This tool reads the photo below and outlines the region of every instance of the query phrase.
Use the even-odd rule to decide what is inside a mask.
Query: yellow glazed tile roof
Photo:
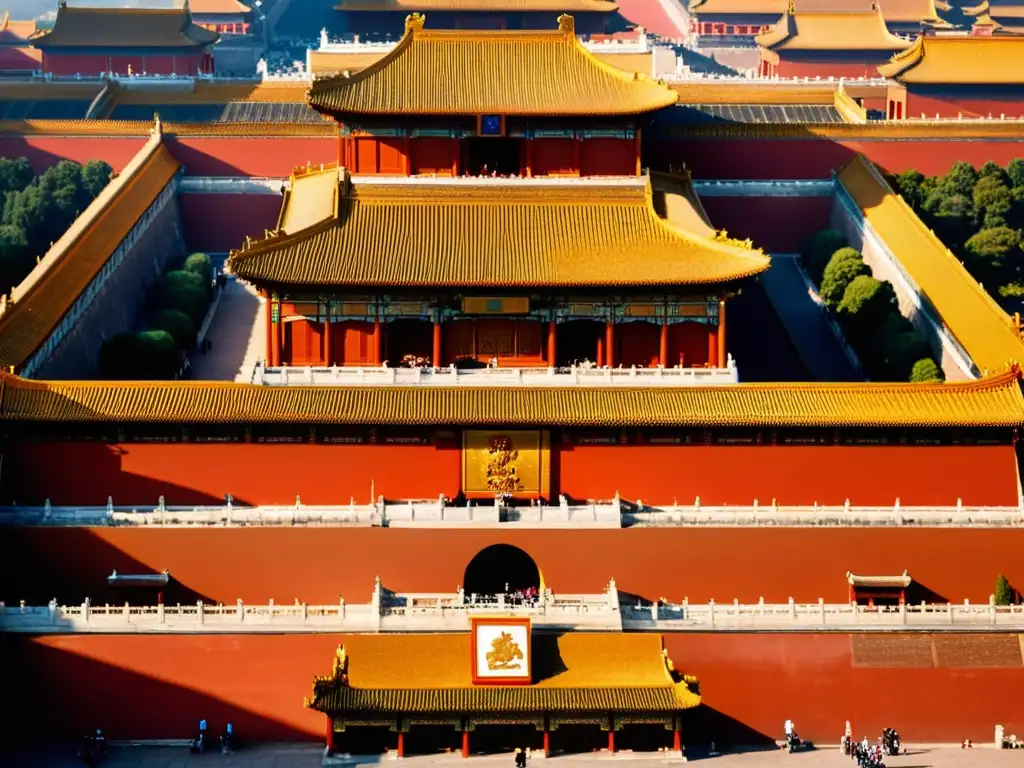
[[[701,697],[667,665],[660,635],[567,633],[561,636],[534,634],[531,643],[534,684],[513,686],[473,686],[471,678],[471,645],[469,633],[425,635],[354,635],[346,639],[347,676],[322,678],[314,685],[314,699],[308,706],[324,712],[402,713],[577,712],[668,712],[698,706]]]
[[[1024,37],[1002,36],[962,36],[958,37],[926,35],[919,37],[911,48],[893,57],[892,61],[878,68],[880,75],[907,84],[981,84],[1020,85],[1024,71]]]
[[[880,10],[876,6],[873,10],[835,11],[813,11],[789,10],[771,30],[756,37],[756,41],[761,47],[776,51],[901,51],[912,46],[911,41],[904,40],[890,33]]]
[[[334,7],[340,11],[395,11],[402,12],[455,11],[467,12],[471,11],[494,12],[543,12],[548,11],[556,13],[587,12],[615,12],[618,7],[613,0],[343,0]]]
[[[315,80],[308,94],[309,104],[320,111],[335,114],[393,115],[400,114],[437,115],[556,115],[561,116],[638,114],[653,111],[676,103],[677,93],[660,83],[636,73],[631,74],[598,60],[576,39],[572,17],[561,15],[557,31],[445,31],[423,30],[423,16],[412,15],[407,19],[405,36],[386,56],[356,74]]]
[[[143,148],[107,186],[53,245],[25,280],[13,290],[11,301],[0,316],[0,366],[4,370],[19,369],[46,340],[60,322],[66,312],[87,287],[141,216],[179,169],[180,165],[163,143],[156,131]]]
[[[194,23],[187,7],[168,9],[104,8],[71,7],[60,3],[53,28],[33,38],[33,44],[40,48],[63,47],[91,48],[102,47],[122,48],[136,46],[159,48],[196,48],[211,45],[219,40],[219,35]]]
[[[915,23],[921,21],[946,25],[938,15],[936,0],[846,0],[839,4],[831,0],[797,0],[794,4],[798,14],[805,12],[846,11],[869,10],[873,6],[880,7],[884,19],[890,23]],[[691,13],[710,15],[772,15],[780,18],[786,12],[789,5],[788,0],[691,0],[689,6]]]
[[[574,182],[543,185],[526,181],[499,183],[458,179],[418,185],[343,182],[336,214],[295,234],[277,234],[231,253],[228,264],[234,273],[247,281],[310,286],[417,286],[498,288],[509,287],[654,286],[722,283],[758,274],[769,267],[769,258],[762,253],[681,230],[660,218],[654,208],[650,185],[640,178],[605,184]],[[280,221],[289,222],[296,218],[286,210]],[[314,182],[315,176],[296,180],[298,185]]]
[[[700,199],[693,187],[689,173],[677,174],[673,173],[651,172],[651,182],[655,207],[663,218],[676,227],[709,238],[715,237],[716,232]]]
[[[224,382],[98,382],[32,381],[0,373],[0,419],[12,422],[87,423],[242,424],[278,423],[301,424],[435,426],[631,427],[704,428],[733,426],[786,427],[1005,427],[1024,425],[1024,401],[1019,384],[1017,368],[977,381],[941,384],[744,384],[720,387],[640,388],[340,387],[298,386],[272,387]]]
[[[849,193],[877,234],[883,240],[936,310],[946,327],[965,349],[980,370],[992,372],[1003,371],[1007,365],[1024,362],[1024,346],[1010,318],[967,271],[953,255],[882,178],[868,160],[860,155],[838,174],[839,181]]]

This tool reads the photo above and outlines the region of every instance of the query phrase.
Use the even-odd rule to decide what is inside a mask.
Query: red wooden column
[[[719,368],[725,368],[727,362],[726,339],[726,303],[724,299],[719,301],[719,321],[717,343],[717,359]]]
[[[550,757],[550,732],[546,724],[543,733],[543,753],[546,757]]]
[[[402,167],[403,175],[408,176],[412,174],[412,148],[410,136],[404,136],[402,140],[402,150],[403,154],[402,163]]]
[[[533,176],[533,164],[534,146],[532,138],[524,140],[525,150],[525,177],[530,178]]]
[[[333,720],[329,714],[327,717],[325,738],[328,754],[333,754],[335,749],[334,736],[335,736]]]
[[[266,327],[265,352],[265,360],[267,365],[271,367],[273,358],[272,353],[272,336],[274,329],[272,319],[272,300],[269,295],[265,297],[264,307]]]
[[[270,366],[281,366],[281,353],[282,329],[280,303],[277,301],[277,319],[274,323],[272,318],[271,339],[271,355]],[[270,311],[273,312],[273,307]]]
[[[326,302],[326,317],[324,326],[323,343],[323,353],[324,365],[328,367],[332,365],[332,344],[331,309],[331,301]]]
[[[381,365],[383,361],[382,352],[382,332],[380,319],[378,310],[374,318],[373,339],[373,361],[374,365]]]
[[[548,326],[547,351],[547,360],[549,368],[556,366],[557,346],[557,324],[555,318],[550,318]]]
[[[680,717],[676,717],[673,730],[673,743],[672,750],[676,752],[681,752],[682,747],[681,742]]]
[[[609,753],[615,753],[615,732],[613,728],[610,728],[608,734],[608,749]]]
[[[404,732],[401,730],[398,731],[397,750],[397,755],[400,759],[404,757]]]
[[[434,367],[441,367],[442,363],[442,329],[440,317],[435,317],[433,324],[432,363]]]
[[[708,324],[708,344],[707,367],[713,367],[717,360],[717,350],[718,346],[717,339],[717,330],[715,325]]]
[[[606,363],[609,368],[614,367],[615,362],[614,349],[614,319],[609,319],[606,324],[605,355],[606,359]]]
[[[659,364],[666,369],[668,366],[668,323],[667,318],[662,320],[662,324],[660,329],[659,352]]]
[[[465,728],[462,733],[462,737],[461,754],[462,758],[469,758],[470,754],[470,746],[469,731]]]
[[[641,147],[641,128],[637,127],[635,133],[634,143],[635,147],[635,175],[640,176],[642,172]]]
[[[604,339],[600,335],[597,339],[596,350],[596,363],[597,367],[602,367],[604,364]]]

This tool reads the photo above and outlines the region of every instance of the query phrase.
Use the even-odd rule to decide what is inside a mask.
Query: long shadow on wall
[[[170,564],[158,562],[144,563],[103,539],[90,528],[24,528],[0,538],[0,599],[13,606],[23,599],[28,605],[44,605],[54,598],[62,605],[79,605],[87,598],[94,604],[122,604],[126,601],[152,604],[156,602],[156,591],[146,590],[146,594],[134,596],[108,585],[107,578],[114,570],[123,575],[138,575],[158,573],[170,568]],[[170,582],[163,591],[164,604],[194,604],[200,600],[208,604],[215,603],[213,599],[176,580],[172,569]]]
[[[44,646],[29,636],[2,635],[0,641],[8,677],[2,695],[8,715],[1,719],[0,736],[5,744],[46,743],[51,744],[70,743],[100,727],[110,740],[180,739],[194,737],[200,718],[207,718],[212,735],[218,736],[230,720],[239,740],[294,742],[316,740],[322,731],[321,714],[308,712],[309,730],[240,707],[233,702],[70,653]],[[288,700],[269,701],[259,699],[260,680],[252,681],[252,702],[264,709],[291,709]],[[294,706],[300,722],[304,714],[302,696],[308,693],[308,681],[296,680]],[[245,665],[246,659],[231,656],[231,664]]]
[[[777,749],[775,737],[761,732],[714,708],[702,704],[684,715],[684,731],[683,736],[688,758],[708,757],[713,742],[717,751],[722,753],[758,750]]]

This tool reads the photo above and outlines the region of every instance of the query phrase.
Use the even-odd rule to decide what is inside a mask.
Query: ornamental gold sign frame
[[[473,685],[490,686],[516,686],[532,684],[532,623],[530,617],[516,617],[471,617],[471,632],[470,652],[471,676]],[[478,650],[477,639],[477,629],[480,626],[524,627],[526,631],[526,645],[525,652],[526,670],[522,676],[481,677],[477,674],[477,654]]]

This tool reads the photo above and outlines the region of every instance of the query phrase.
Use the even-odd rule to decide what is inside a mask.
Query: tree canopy
[[[841,301],[849,284],[858,276],[871,274],[870,268],[866,265],[860,252],[853,248],[845,247],[834,252],[825,269],[819,292],[825,304],[834,310]]]
[[[0,159],[0,193],[2,197],[2,213],[0,217],[0,290],[5,292],[25,278],[34,265],[108,183],[112,170],[108,163],[92,161],[83,166],[67,160],[61,161],[36,177],[26,158]]]

